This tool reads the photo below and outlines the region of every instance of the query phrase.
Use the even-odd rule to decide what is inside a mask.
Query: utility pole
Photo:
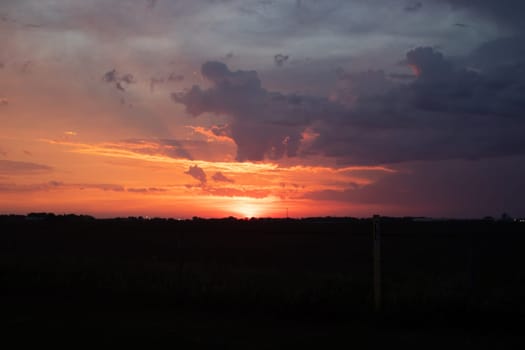
[[[382,304],[381,277],[381,245],[380,222],[380,215],[374,215],[373,218],[373,272],[374,276],[373,277],[374,307],[376,312],[380,312]]]

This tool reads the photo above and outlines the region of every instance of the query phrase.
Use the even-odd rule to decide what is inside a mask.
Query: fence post
[[[475,297],[474,290],[475,292],[474,285],[474,256],[473,245],[474,235],[472,230],[467,233],[467,283],[467,309],[470,313],[474,307],[475,303]]]
[[[377,312],[381,311],[382,301],[381,278],[381,243],[380,220],[380,215],[374,215],[373,218],[373,266],[374,302],[375,311]]]

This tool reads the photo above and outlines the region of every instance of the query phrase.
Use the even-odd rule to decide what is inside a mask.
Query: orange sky
[[[230,120],[227,115],[207,114],[197,120],[188,116],[183,106],[173,103],[168,96],[171,91],[196,84],[207,84],[200,74],[200,64],[189,65],[184,57],[175,56],[156,71],[140,60],[140,49],[112,49],[98,42],[99,56],[78,56],[94,44],[89,36],[71,32],[69,40],[56,43],[55,36],[64,39],[64,34],[48,31],[35,32],[24,28],[15,28],[8,42],[16,57],[7,60],[1,71],[0,91],[6,92],[6,104],[0,108],[2,127],[0,133],[0,213],[25,213],[39,211],[62,213],[83,213],[103,217],[138,215],[167,217],[286,216],[286,209],[291,217],[338,215],[369,215],[385,207],[334,200],[308,199],[308,194],[328,190],[339,191],[351,186],[365,185],[394,172],[389,166],[341,166],[333,159],[312,156],[309,160],[285,158],[276,161],[236,162],[237,145],[230,137],[215,135],[210,129],[217,125],[226,125]],[[113,67],[123,67],[137,78],[122,91],[103,81],[103,75]],[[183,82],[153,84],[149,76],[166,76],[172,71],[185,77]],[[191,166],[198,166],[206,175],[205,183],[188,174]],[[316,136],[305,131],[303,143],[311,142]],[[225,177],[214,181],[217,172]]]
[[[0,140],[9,154],[16,155],[15,160],[5,160],[1,175],[0,211],[22,213],[42,210],[60,213],[86,213],[103,217],[137,215],[172,217],[220,217],[285,216],[287,208],[290,216],[297,217],[323,215],[367,215],[373,209],[369,206],[326,201],[321,207],[317,201],[304,198],[307,193],[325,190],[336,190],[348,183],[365,185],[374,179],[395,171],[386,167],[332,167],[328,166],[280,165],[269,162],[246,162],[178,159],[166,155],[168,146],[164,146],[154,140],[97,142],[82,141],[82,131],[66,131],[54,139],[41,138],[45,132],[39,131],[24,138],[1,135]],[[210,148],[211,159],[228,158],[228,152],[234,150],[229,139],[208,138],[188,127],[188,141],[201,140],[203,148]],[[202,181],[187,174],[194,165],[205,171],[206,180]],[[218,173],[224,175],[215,181],[213,175]]]

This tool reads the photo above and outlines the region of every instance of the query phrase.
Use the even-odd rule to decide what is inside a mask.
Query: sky
[[[186,218],[194,217],[271,217],[343,216],[364,217],[372,215],[473,218],[503,214],[525,217],[525,23],[521,18],[525,5],[522,0],[119,0],[0,0],[0,214],[44,212],[88,214],[99,217],[138,216]]]

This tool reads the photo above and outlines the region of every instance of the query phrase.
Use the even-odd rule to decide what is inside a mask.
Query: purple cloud
[[[195,166],[190,166],[189,170],[184,173],[189,175],[200,182],[203,187],[207,182],[207,176],[203,169],[198,166],[199,165],[193,165]]]
[[[217,182],[221,182],[234,183],[234,180],[227,177],[222,173],[220,172],[216,172],[212,177],[213,180]]]
[[[24,162],[7,160],[0,160],[0,174],[8,174],[35,173],[48,172],[52,170],[52,168],[46,165],[28,162]]]
[[[314,120],[324,116],[341,114],[343,110],[342,106],[325,98],[302,96],[294,94],[289,95],[268,91],[262,87],[257,72],[253,71],[230,71],[226,65],[220,62],[207,62],[202,66],[201,73],[213,86],[205,91],[198,86],[194,86],[187,92],[172,94],[173,101],[184,104],[188,113],[195,116],[208,112],[229,115],[232,119],[229,125],[229,134],[237,145],[237,161],[258,161],[266,158],[273,159],[279,159],[285,156],[292,157],[297,156],[304,129]]]

